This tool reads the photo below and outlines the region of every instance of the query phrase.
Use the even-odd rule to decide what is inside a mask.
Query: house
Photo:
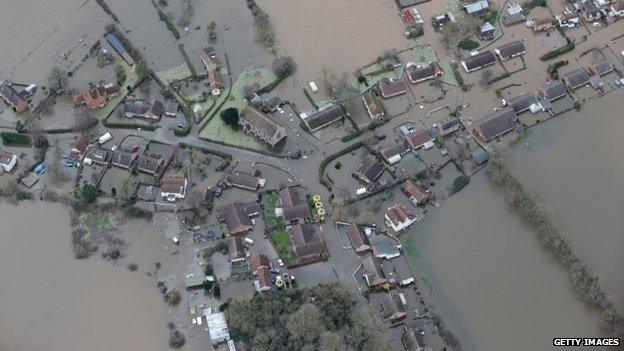
[[[419,65],[409,62],[406,65],[405,71],[409,80],[412,84],[416,84],[427,80],[437,78],[442,76],[443,72],[438,62],[432,62],[428,64]]]
[[[408,228],[415,222],[416,222],[416,218],[413,213],[409,211],[405,205],[399,204],[395,204],[387,209],[385,214],[386,224],[392,228],[396,232],[398,232]]]
[[[406,318],[407,314],[405,307],[405,305],[402,300],[404,299],[398,294],[388,293],[384,294],[380,301],[381,309],[381,313],[384,320],[393,324],[399,323]]]
[[[525,46],[523,41],[518,40],[498,47],[494,50],[497,56],[503,61],[505,61],[518,56],[523,55],[526,51]]]
[[[567,94],[565,85],[562,81],[558,80],[551,80],[544,85],[540,87],[539,92],[540,96],[546,99],[551,102],[563,97]]]
[[[603,79],[598,75],[594,75],[590,77],[590,85],[596,90],[598,95],[600,96],[605,94],[604,83]]]
[[[431,0],[397,0],[397,2],[400,8],[404,8],[429,1]]]
[[[477,136],[485,142],[487,142],[504,134],[516,128],[517,116],[513,108],[509,107],[493,112],[478,119],[473,122],[473,129]]]
[[[491,65],[496,63],[496,56],[492,52],[488,50],[469,57],[462,61],[462,65],[466,72],[472,72]]]
[[[278,96],[273,96],[261,102],[261,108],[263,112],[268,113],[275,113],[282,104],[282,100]]]
[[[124,150],[118,149],[113,152],[112,160],[112,164],[117,167],[124,169],[129,169],[136,159],[138,154],[134,152],[130,152],[129,150]]]
[[[463,5],[463,9],[470,15],[473,15],[482,13],[487,12],[489,8],[489,4],[487,0],[480,0],[476,2]]]
[[[118,85],[111,83],[101,83],[89,89],[88,91],[76,94],[71,97],[75,106],[85,105],[91,110],[104,107],[108,102],[111,99],[116,96],[120,95],[120,89]]]
[[[384,116],[384,110],[382,105],[378,98],[370,91],[366,91],[362,96],[363,101],[366,109],[371,119],[375,119],[380,118]]]
[[[177,101],[171,101],[164,103],[164,115],[168,117],[177,117],[179,106],[179,105]]]
[[[414,183],[408,179],[403,184],[401,188],[403,192],[410,200],[410,202],[416,206],[424,204],[428,201],[430,195],[430,191],[422,186]]]
[[[502,99],[503,106],[511,106],[516,114],[520,114],[526,111],[539,104],[535,95],[533,92],[522,92],[522,93],[514,97],[507,99]]]
[[[387,99],[405,94],[408,88],[405,82],[401,79],[393,80],[389,78],[382,78],[379,82],[379,87],[381,94],[384,99]]]
[[[84,136],[79,136],[73,140],[70,146],[69,158],[73,160],[80,161],[84,158],[91,144],[89,139]]]
[[[404,326],[402,335],[401,340],[404,347],[406,351],[434,351],[431,346],[425,346],[420,333],[416,331],[412,327]]]
[[[122,42],[116,35],[116,34],[112,32],[106,35],[106,39],[110,45],[114,48],[117,53],[125,60],[127,64],[131,66],[135,63],[133,59]]]
[[[389,260],[400,256],[400,247],[402,246],[396,244],[392,239],[387,239],[377,243],[371,247],[374,257],[380,259],[384,259]]]
[[[227,342],[229,344],[231,340],[228,327],[226,320],[225,314],[223,312],[211,313],[210,309],[204,309],[204,317],[206,320],[206,327],[209,333],[211,343],[215,349],[218,344]]]
[[[287,222],[294,223],[299,221],[299,220],[308,218],[310,214],[307,200],[304,192],[300,186],[291,186],[283,188],[279,192],[279,197],[282,208],[282,215]]]
[[[350,240],[352,248],[354,249],[356,253],[363,253],[369,251],[371,248],[371,246],[368,238],[358,227],[355,223],[351,223],[347,229],[347,234]]]
[[[146,155],[140,155],[137,159],[137,167],[138,171],[154,176],[155,176],[161,172],[165,162],[162,158],[158,157],[154,157]]]
[[[624,0],[616,0],[611,4],[610,8],[614,16],[620,17],[624,17]]]
[[[369,288],[373,287],[377,287],[388,283],[388,279],[386,278],[385,274],[376,260],[372,256],[368,255],[361,263],[362,275],[367,284]]]
[[[477,148],[470,153],[470,157],[473,161],[479,165],[483,165],[487,161],[489,157],[487,152],[482,148]]]
[[[255,191],[260,187],[263,180],[253,175],[241,172],[233,172],[235,173],[230,173],[224,178],[223,183],[226,186],[235,187],[246,190]]]
[[[383,147],[380,147],[378,151],[382,159],[389,165],[399,162],[404,154],[406,154],[409,150],[403,141],[399,140],[395,140],[390,142]]]
[[[415,7],[410,7],[412,8],[407,8],[402,10],[400,14],[401,19],[402,19],[405,26],[410,27],[421,26],[425,23],[417,8]]]
[[[224,87],[223,83],[223,79],[222,75],[220,71],[221,67],[221,63],[219,59],[215,55],[214,51],[209,48],[204,48],[200,53],[200,57],[203,63],[208,74],[208,80],[212,95],[216,96],[220,95]]]
[[[363,182],[368,184],[372,184],[381,176],[384,171],[384,167],[375,159],[371,157],[365,157],[357,171],[353,174]]]
[[[108,150],[97,147],[90,147],[87,151],[83,159],[83,164],[90,165],[91,163],[95,163],[99,165],[107,165],[109,162],[113,153],[113,152]]]
[[[424,144],[431,143],[432,139],[427,129],[420,128],[415,130],[404,136],[406,142],[412,149],[416,150],[424,145],[426,149],[431,148]]]
[[[279,143],[287,137],[286,129],[260,111],[249,105],[246,105],[242,110],[240,114],[239,122],[238,122],[244,132],[248,134],[252,134],[273,148]]]
[[[14,89],[12,85],[4,81],[0,81],[0,97],[11,107],[17,112],[20,113],[24,112],[29,109],[28,102]]]
[[[0,166],[3,171],[7,173],[11,172],[17,164],[17,155],[7,152],[2,150],[1,152],[0,150]]]
[[[324,244],[321,233],[317,232],[316,226],[309,224],[302,224],[300,223],[290,227],[290,233],[295,253],[298,259],[307,261],[314,260],[321,260],[327,253],[325,244]]]
[[[495,37],[495,33],[496,31],[494,26],[488,21],[486,21],[483,25],[479,26],[479,36],[484,40],[489,40],[494,38]]]
[[[256,279],[254,280],[254,284],[256,291],[261,292],[270,291],[272,287],[272,281],[270,273],[270,268],[267,266],[263,266],[258,268],[256,272]]]
[[[515,24],[520,23],[524,21],[524,16],[522,7],[517,3],[507,3],[504,10],[501,21],[506,26],[511,26]]]
[[[434,124],[439,133],[439,135],[445,136],[455,132],[456,131],[461,127],[461,123],[459,119],[455,117],[451,116],[448,116],[441,121],[440,124]],[[433,139],[433,137],[430,132],[430,137],[431,135]]]
[[[245,263],[246,257],[245,248],[243,244],[243,240],[239,237],[231,236],[228,239],[228,254],[230,261],[232,265],[241,265]]]
[[[590,72],[593,76],[594,75],[602,76],[611,72],[614,70],[614,66],[612,62],[606,58],[602,58],[591,63],[589,67]]]
[[[259,253],[256,252],[251,255],[250,260],[250,268],[251,272],[253,275],[257,274],[258,269],[262,267],[270,267],[270,263],[269,259],[265,254]]]
[[[216,214],[217,220],[220,222],[225,222],[228,228],[230,235],[238,235],[250,231],[253,227],[254,223],[251,219],[259,214],[258,203],[248,203],[234,202],[218,210]]]
[[[575,12],[565,11],[563,13],[556,15],[556,19],[560,27],[565,28],[574,28],[580,26],[581,23],[579,15]]]
[[[589,0],[583,0],[581,3],[581,16],[588,22],[592,22],[600,20],[602,16],[602,12],[596,6],[593,1]]]
[[[132,101],[126,101],[124,104],[124,116],[128,118],[143,118],[149,120],[153,120],[157,121],[163,116],[164,112],[164,104],[158,100],[154,100],[150,103],[145,101],[139,100],[134,100]]]
[[[163,177],[161,183],[161,197],[165,199],[170,202],[174,202],[179,199],[184,199],[186,195],[187,185],[187,180],[184,174],[176,174],[172,175],[168,175]]]
[[[533,31],[535,32],[539,32],[552,30],[556,28],[556,26],[557,22],[556,22],[551,18],[543,18],[539,19],[535,19],[533,22]]]
[[[326,126],[344,117],[345,115],[343,110],[341,106],[336,104],[330,104],[325,107],[316,111],[309,115],[302,115],[301,117],[303,121],[311,132],[313,132]]]
[[[577,68],[561,75],[563,81],[569,90],[574,91],[574,90],[589,84],[590,75],[583,69],[581,68]]]

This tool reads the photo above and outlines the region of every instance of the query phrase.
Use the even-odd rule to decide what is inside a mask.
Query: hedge
[[[325,170],[328,164],[334,160],[346,154],[358,149],[364,145],[361,141],[359,141],[345,148],[334,154],[327,157],[322,160],[319,166],[318,174],[319,178],[319,182],[324,186],[330,191],[333,189],[331,185],[324,175]]]
[[[277,77],[274,81],[259,89],[257,91],[258,94],[267,93],[271,91],[276,87],[285,79],[291,75],[289,74],[285,75],[282,75]]]
[[[26,145],[30,144],[31,140],[29,135],[20,133],[12,132],[1,132],[0,137],[5,145],[12,144],[17,144]]]
[[[556,57],[571,51],[575,48],[575,44],[571,42],[569,42],[569,43],[556,49],[550,51],[546,53],[540,57],[540,60],[545,61]]]
[[[463,39],[459,42],[458,47],[464,50],[473,50],[479,47],[479,43],[476,41],[469,39],[465,38],[467,39]]]

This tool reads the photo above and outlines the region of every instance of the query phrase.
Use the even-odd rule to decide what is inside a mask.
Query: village
[[[177,29],[162,1],[154,4],[166,36],[162,41],[172,43],[183,64],[163,70],[144,43],[117,24],[101,28],[101,35],[64,53],[46,81],[23,82],[1,77],[0,96],[5,106],[0,114],[0,182],[2,195],[18,199],[36,199],[77,204],[73,208],[101,205],[105,213],[118,211],[132,220],[151,221],[181,261],[171,276],[158,277],[158,287],[176,310],[170,345],[177,349],[186,343],[198,349],[248,349],[255,339],[235,329],[227,318],[227,299],[251,298],[255,295],[275,295],[324,283],[340,282],[357,293],[357,304],[370,307],[388,339],[389,350],[461,350],[461,344],[436,308],[436,298],[415,264],[421,252],[406,233],[417,231],[419,223],[467,185],[473,175],[484,169],[494,148],[519,143],[533,128],[624,86],[624,0],[543,1],[450,0],[442,12],[429,0],[396,0],[396,20],[408,45],[367,58],[368,62],[341,76],[336,72],[299,73],[299,64],[262,23],[273,17],[252,0],[236,5],[248,9],[256,36],[252,64],[233,41],[234,24],[209,22]],[[82,260],[98,252],[114,260],[123,256],[123,232],[99,237],[88,232],[72,236],[73,254]]]

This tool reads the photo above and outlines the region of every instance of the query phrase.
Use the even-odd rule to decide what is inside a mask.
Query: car
[[[270,272],[274,274],[279,274],[281,273],[281,269],[278,267],[274,267],[276,268],[272,268],[271,267]]]
[[[181,123],[176,126],[180,129],[186,129],[186,124],[182,123]]]
[[[278,259],[278,263],[281,268],[282,266],[283,268],[284,264],[282,259]]]

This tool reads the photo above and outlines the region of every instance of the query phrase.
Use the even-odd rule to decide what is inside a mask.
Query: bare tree
[[[67,81],[67,73],[62,70],[58,67],[53,67],[48,76],[48,81],[50,85],[50,89],[54,91],[62,90],[66,87]]]
[[[83,133],[89,130],[98,124],[98,120],[94,117],[91,111],[85,107],[75,109],[74,113],[75,121],[72,129],[77,132]]]

